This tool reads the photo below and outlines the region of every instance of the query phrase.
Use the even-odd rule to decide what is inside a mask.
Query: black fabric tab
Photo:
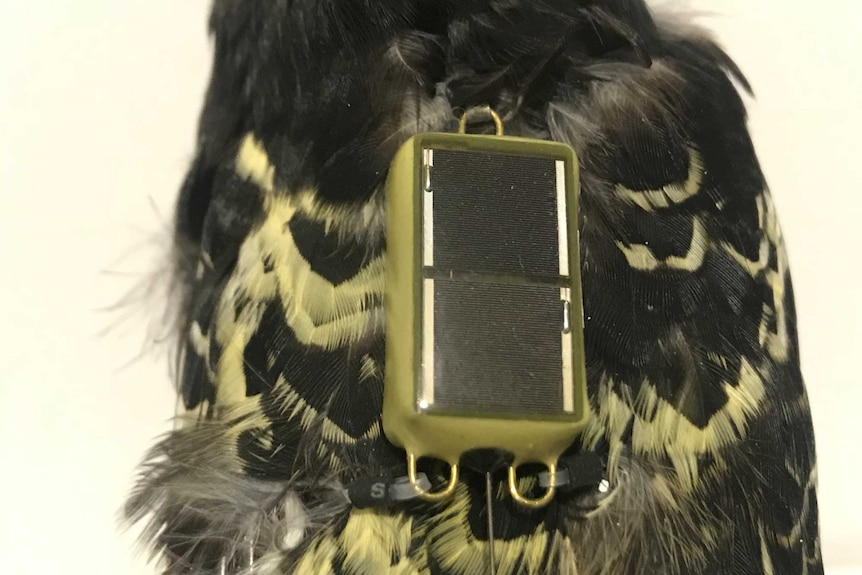
[[[571,491],[589,487],[595,487],[601,482],[605,475],[605,466],[600,456],[594,452],[583,452],[572,456],[561,458],[558,463],[558,472],[565,470],[569,476],[569,483],[565,486],[560,488],[564,491]]]
[[[370,476],[368,477],[363,477],[352,483],[347,487],[348,496],[353,505],[358,508],[381,507],[385,507],[392,504],[389,488],[393,481],[392,476]]]

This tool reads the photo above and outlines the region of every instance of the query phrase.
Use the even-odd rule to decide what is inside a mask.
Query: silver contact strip
[[[563,410],[566,412],[574,412],[573,366],[572,337],[572,330],[561,329],[562,347],[562,375],[563,397]],[[563,303],[563,309],[566,309],[566,304],[571,302],[571,288],[560,288],[560,296]]]
[[[566,172],[565,161],[555,160],[556,176],[557,210],[558,225],[559,259],[559,273],[564,276],[568,276],[570,272],[569,256],[567,211],[566,192]]]
[[[433,190],[431,186],[431,169],[433,166],[433,149],[423,149],[423,212],[423,264],[428,267],[433,266],[434,257],[433,226],[433,201],[434,197]]]
[[[434,279],[426,278],[423,282],[423,324],[422,379],[421,388],[420,407],[424,408],[434,404]]]

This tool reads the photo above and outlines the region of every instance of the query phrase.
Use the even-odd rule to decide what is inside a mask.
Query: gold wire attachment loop
[[[459,125],[459,133],[465,134],[468,120],[480,117],[489,117],[493,120],[496,130],[495,136],[500,136],[504,135],[503,122],[500,116],[489,106],[476,106],[468,109],[461,117]]]
[[[536,509],[546,506],[553,498],[555,494],[556,470],[556,464],[548,464],[549,484],[547,490],[543,496],[537,499],[530,499],[525,497],[518,491],[516,470],[514,466],[509,466],[508,471],[508,485],[510,493],[514,501],[521,505],[529,508]]]
[[[427,501],[432,502],[440,501],[452,495],[457,485],[459,475],[458,464],[450,464],[450,476],[448,484],[442,491],[436,492],[431,492],[424,489],[420,486],[417,480],[417,459],[416,455],[412,453],[408,453],[408,478],[410,483],[421,498]]]

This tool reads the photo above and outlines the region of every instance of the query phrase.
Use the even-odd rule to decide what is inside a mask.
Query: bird
[[[170,279],[176,300],[178,424],[146,453],[124,511],[129,522],[143,524],[142,538],[164,575],[540,575],[816,575],[823,572],[816,496],[817,468],[810,410],[800,367],[795,305],[786,249],[773,200],[748,131],[744,96],[752,90],[741,70],[705,29],[667,6],[660,11],[641,0],[213,0],[209,22],[215,52],[192,159],[176,203]],[[599,464],[598,475],[537,509],[522,508],[509,498],[498,470],[465,467],[451,497],[434,502],[415,498],[385,506],[360,506],[347,495],[363,478],[404,476],[404,451],[389,440],[383,428],[387,246],[400,240],[387,234],[384,186],[397,149],[419,133],[455,132],[465,111],[484,106],[499,115],[508,135],[569,145],[579,162],[578,258],[582,285],[584,360],[589,419],[563,456],[591,455]],[[442,473],[431,464],[426,477],[437,483]]]

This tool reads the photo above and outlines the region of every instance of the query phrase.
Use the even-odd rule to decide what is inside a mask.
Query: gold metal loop
[[[452,495],[457,485],[459,475],[458,464],[450,464],[450,477],[446,488],[438,492],[433,492],[427,491],[420,486],[417,480],[417,459],[416,455],[412,453],[408,453],[408,479],[411,484],[420,497],[427,501],[432,502],[440,501]]]
[[[530,499],[525,497],[518,491],[516,470],[514,466],[508,467],[508,484],[510,493],[513,499],[519,504],[526,507],[536,509],[546,506],[553,498],[555,494],[556,468],[556,464],[551,464],[548,466],[549,480],[549,486],[545,494],[541,497],[537,499]]]
[[[461,117],[459,127],[459,133],[465,134],[468,120],[474,118],[482,116],[489,117],[494,121],[497,136],[502,136],[504,133],[503,122],[500,116],[489,106],[479,106],[468,109]]]

